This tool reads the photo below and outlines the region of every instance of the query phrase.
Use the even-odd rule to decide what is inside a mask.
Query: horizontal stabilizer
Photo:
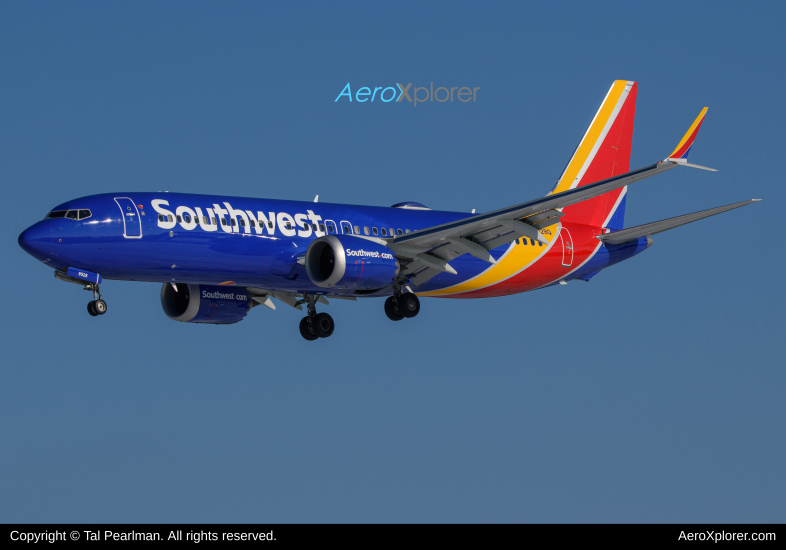
[[[597,236],[596,238],[608,244],[621,244],[642,237],[646,237],[696,221],[759,201],[761,199],[753,199],[732,204],[672,218],[638,226]]]
[[[664,162],[672,162],[682,166],[684,166],[701,169],[709,171],[719,171],[716,169],[712,168],[695,164],[689,163],[683,158],[670,158],[666,158]]]

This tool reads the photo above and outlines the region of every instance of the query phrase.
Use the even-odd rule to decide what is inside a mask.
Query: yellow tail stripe
[[[628,83],[627,79],[615,81],[575,153],[558,184],[550,194],[556,194],[570,189],[575,179],[586,162],[615,108]]]

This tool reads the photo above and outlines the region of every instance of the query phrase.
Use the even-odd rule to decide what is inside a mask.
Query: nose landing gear
[[[333,334],[335,327],[334,321],[330,315],[326,313],[316,313],[316,304],[318,296],[306,295],[303,300],[297,303],[306,303],[308,310],[308,315],[301,320],[299,327],[300,332],[304,339],[311,341],[321,338],[327,338]]]
[[[107,310],[107,304],[101,297],[99,286],[101,280],[101,276],[95,273],[87,272],[70,267],[68,272],[59,270],[54,271],[55,278],[65,282],[82,285],[84,290],[93,292],[93,300],[87,304],[87,311],[92,316],[97,316],[105,314]],[[80,277],[75,277],[68,274],[72,270],[80,275]],[[95,278],[95,282],[85,281],[86,277]]]
[[[107,312],[107,305],[105,301],[101,299],[88,302],[87,307],[88,312],[91,316],[95,316],[102,315]]]
[[[97,316],[105,314],[107,310],[107,304],[101,297],[99,286],[98,284],[93,283],[91,284],[86,284],[84,287],[85,290],[93,290],[94,300],[87,303],[87,311],[92,316]]]

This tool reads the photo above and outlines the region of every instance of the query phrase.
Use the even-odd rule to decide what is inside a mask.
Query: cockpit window
[[[51,211],[44,219],[50,219],[65,218],[75,220],[80,220],[92,217],[91,211],[87,209],[82,209],[80,210],[65,210]]]

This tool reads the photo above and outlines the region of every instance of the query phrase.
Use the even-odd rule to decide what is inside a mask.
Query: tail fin
[[[555,194],[628,172],[630,167],[630,158],[637,92],[637,82],[619,80],[614,82],[553,190],[549,194]],[[621,229],[623,225],[626,192],[628,188],[624,187],[603,195],[565,208],[565,220],[613,229]]]

